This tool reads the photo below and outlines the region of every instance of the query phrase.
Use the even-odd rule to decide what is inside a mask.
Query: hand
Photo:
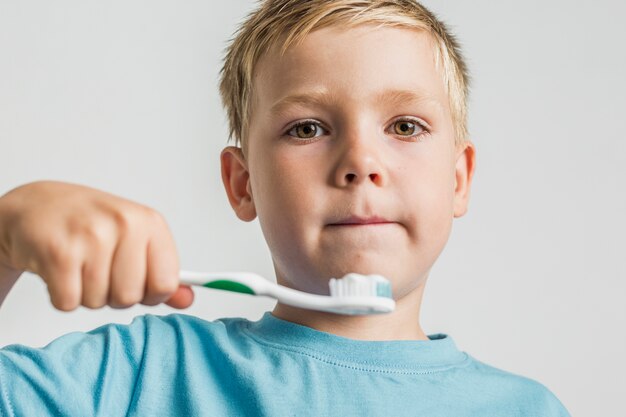
[[[68,312],[81,305],[94,309],[108,305],[114,308],[126,308],[135,304],[156,305],[163,302],[175,308],[185,308],[192,304],[194,295],[190,287],[179,285],[179,267],[175,244],[165,220],[159,213],[150,208],[99,190],[79,185],[53,181],[38,181],[15,188],[0,198],[0,271],[14,270],[18,275],[23,271],[33,272],[41,277],[47,285],[53,307]]]

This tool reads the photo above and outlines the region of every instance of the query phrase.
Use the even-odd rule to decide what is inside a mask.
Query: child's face
[[[282,284],[311,292],[328,294],[328,279],[351,272],[382,274],[391,280],[395,298],[400,298],[422,283],[448,239],[453,218],[463,215],[466,209],[474,157],[471,143],[455,149],[453,124],[441,73],[435,69],[433,50],[427,34],[407,29],[362,26],[348,30],[332,27],[314,31],[299,46],[291,48],[282,58],[274,51],[260,59],[255,74],[248,149],[245,161],[236,147],[227,147],[222,154],[224,180],[231,203],[240,218],[250,222],[257,214],[272,255],[278,281]],[[385,218],[384,224],[336,225],[352,216]],[[298,121],[307,121],[300,128],[293,128]],[[430,134],[418,124],[423,122]]]

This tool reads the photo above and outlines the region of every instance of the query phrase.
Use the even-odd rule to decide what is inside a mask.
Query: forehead
[[[413,99],[447,110],[447,101],[442,74],[435,66],[435,48],[432,36],[422,30],[366,24],[348,28],[333,26],[315,30],[304,37],[301,43],[289,47],[284,55],[279,54],[280,43],[259,59],[254,73],[253,84],[254,103],[262,105],[262,112],[281,110],[282,106],[299,103],[308,96],[313,97],[317,104],[328,104],[340,100],[363,104],[374,103],[384,97],[396,100]]]

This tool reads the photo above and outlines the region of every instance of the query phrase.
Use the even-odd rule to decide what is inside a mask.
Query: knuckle
[[[147,212],[147,216],[154,222],[158,224],[165,224],[166,222],[164,216],[158,211],[154,209],[148,207],[146,208]]]
[[[74,263],[76,262],[78,254],[76,249],[69,245],[58,242],[51,242],[44,248],[45,257],[54,267],[62,272],[69,271]]]
[[[127,233],[138,228],[143,227],[147,224],[153,225],[154,224],[164,223],[164,220],[160,213],[154,210],[149,207],[138,204],[134,204],[132,205],[125,206],[121,209],[114,212],[113,216],[119,230],[123,233]]]
[[[110,240],[110,233],[106,225],[102,223],[97,222],[85,228],[83,232],[84,238],[92,245],[97,247],[101,247]]]
[[[116,225],[120,232],[124,234],[130,232],[136,223],[136,216],[132,209],[126,208],[119,210],[115,211],[113,215]]]
[[[50,242],[45,246],[44,251],[45,256],[53,263],[57,265],[61,265],[67,262],[67,258],[66,253],[58,245],[53,242]]]
[[[126,234],[134,230],[146,230],[154,228],[155,226],[159,228],[167,228],[167,224],[163,215],[159,212],[147,206],[136,204],[127,206],[122,209],[118,210],[113,214],[114,220],[119,230],[122,234]]]

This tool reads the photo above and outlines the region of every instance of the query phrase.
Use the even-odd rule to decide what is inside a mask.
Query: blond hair
[[[253,86],[252,82],[255,67],[262,54],[279,44],[281,56],[293,44],[297,43],[313,30],[337,24],[352,26],[368,23],[376,23],[382,26],[396,26],[423,30],[430,34],[435,43],[435,67],[442,72],[444,84],[448,97],[454,128],[455,142],[458,146],[468,140],[467,119],[467,103],[469,88],[469,74],[456,39],[436,16],[422,5],[412,0],[261,0],[258,8],[251,13],[239,28],[227,49],[220,75],[220,94],[228,116],[230,132],[229,139],[234,137],[237,145],[241,145],[246,155]]]

